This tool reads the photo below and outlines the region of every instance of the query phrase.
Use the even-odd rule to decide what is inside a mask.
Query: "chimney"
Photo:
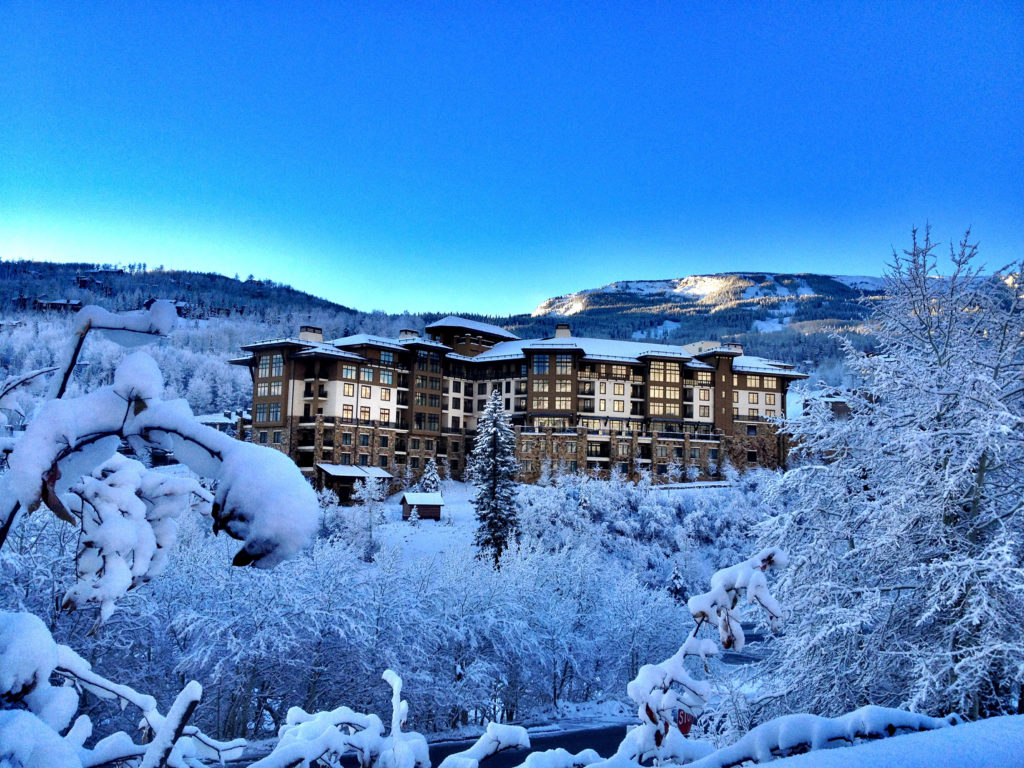
[[[300,327],[299,336],[299,340],[304,341],[319,342],[323,342],[323,335],[322,328],[309,325],[304,325]]]
[[[556,325],[555,335],[554,338],[569,338],[572,336],[569,324],[565,323],[560,323]]]
[[[420,335],[418,331],[413,329],[401,329],[398,336],[399,340],[417,339]]]

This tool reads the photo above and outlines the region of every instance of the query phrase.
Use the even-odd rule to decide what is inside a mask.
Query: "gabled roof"
[[[337,347],[348,347],[367,346],[398,351],[405,351],[405,347],[396,340],[368,334],[357,334],[340,338],[329,341],[328,343]]]
[[[522,340],[502,342],[476,356],[474,360],[480,361],[510,359],[524,356],[527,351],[537,352],[580,351],[585,359],[638,364],[641,358],[652,357],[660,357],[689,362],[693,357],[681,347],[640,342],[568,336],[543,339]]]
[[[412,506],[444,506],[443,498],[441,492],[405,492],[402,497],[402,501]]]
[[[455,316],[447,316],[426,326],[427,331],[445,328],[463,329],[508,340],[517,340],[519,337],[499,326]]]
[[[732,368],[734,372],[749,373],[757,373],[766,374],[789,378],[808,378],[807,374],[795,371],[793,365],[786,363],[753,356],[742,355],[734,358]]]

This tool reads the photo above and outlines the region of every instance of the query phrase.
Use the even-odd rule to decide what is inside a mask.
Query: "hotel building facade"
[[[614,468],[631,477],[646,469],[663,478],[672,465],[697,466],[704,475],[727,459],[735,466],[779,467],[784,464],[788,446],[772,420],[784,416],[788,384],[805,376],[784,363],[744,355],[739,345],[704,342],[683,346],[574,337],[567,325],[559,325],[554,338],[524,340],[497,326],[449,316],[427,326],[424,334],[403,330],[396,339],[360,334],[324,342],[320,329],[304,326],[297,337],[262,341],[243,346],[246,356],[231,362],[249,367],[253,379],[252,440],[285,451],[314,482],[347,466],[382,469],[394,475],[418,474],[430,457],[446,462],[453,476],[462,477],[476,425],[491,392],[497,388],[517,436],[517,452],[524,482],[536,481],[546,460],[569,471],[609,472]]]

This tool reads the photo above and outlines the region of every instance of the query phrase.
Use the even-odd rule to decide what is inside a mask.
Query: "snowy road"
[[[564,732],[536,732],[529,728],[531,748],[510,750],[491,757],[481,762],[481,768],[513,768],[521,764],[531,752],[559,748],[575,753],[588,748],[596,750],[602,757],[607,757],[614,753],[625,734],[627,725],[622,724],[583,730]],[[473,743],[473,740],[458,742],[443,742],[430,745],[430,758],[432,766],[438,766],[444,758],[451,754],[467,748]]]

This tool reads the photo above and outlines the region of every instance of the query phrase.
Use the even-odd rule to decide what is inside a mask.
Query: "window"
[[[415,387],[418,389],[426,389],[427,385],[427,377],[424,375],[415,375]]]
[[[700,460],[700,448],[690,448],[690,460]]]
[[[355,366],[351,365],[342,365],[342,378],[356,379],[356,370]]]
[[[381,408],[379,414],[379,420],[384,423],[388,423],[390,420],[390,409],[386,408]]]
[[[373,382],[373,369],[368,367],[360,367],[360,380],[369,382]]]
[[[699,417],[710,417],[710,406],[699,406]]]
[[[369,435],[365,433],[359,434],[359,445],[363,447],[369,446]]]
[[[572,372],[572,355],[568,354],[558,354],[556,357],[556,375],[570,375]]]
[[[538,380],[533,382],[533,391],[536,393],[548,392],[550,382],[547,380]]]
[[[657,445],[657,458],[668,458],[668,446],[664,445]]]
[[[752,408],[748,409],[748,416],[753,417],[758,417],[759,415],[759,410],[756,408]]]
[[[267,377],[270,375],[271,355],[264,355],[259,358],[258,377]]]
[[[734,390],[732,394],[732,402],[734,403],[738,403],[739,401],[739,392],[735,390]]]
[[[386,468],[388,464],[388,456],[381,454],[378,458],[378,463],[381,468]]]
[[[577,451],[577,442],[569,442],[565,444],[565,453],[571,454],[575,454]]]
[[[776,395],[773,393],[765,393],[764,403],[767,405],[776,405]]]
[[[749,375],[749,373],[746,377],[747,383],[747,388],[760,388],[761,384],[761,377],[758,375]]]
[[[410,445],[413,450],[420,450],[420,442],[421,442],[419,438],[411,438]]]
[[[370,399],[372,395],[371,387],[367,385],[360,385],[360,398],[365,399]]]
[[[759,403],[759,394],[756,392],[748,392],[748,403],[755,404]]]
[[[487,401],[482,399],[477,401],[477,409],[481,411],[483,411],[486,407],[486,405]]]
[[[268,417],[268,421],[275,422],[280,421],[281,417],[281,403],[271,403],[269,406]]]
[[[381,351],[380,356],[381,363],[389,365],[393,364],[394,360],[394,353],[391,351]]]
[[[394,381],[394,372],[390,370],[382,370],[379,372],[380,378],[380,383],[387,385],[393,385]]]
[[[360,406],[359,416],[360,420],[369,421],[371,417],[370,414],[370,406]]]
[[[653,381],[664,381],[665,377],[665,363],[662,361],[653,361],[650,365],[650,379]]]
[[[651,398],[664,399],[664,387],[657,385],[652,385],[649,390]]]
[[[428,414],[427,424],[427,428],[432,431],[437,431],[440,427],[440,419],[439,414]]]
[[[451,453],[459,453],[461,448],[460,441],[450,441],[449,448]]]
[[[615,378],[623,378],[623,379],[628,377],[628,371],[627,366],[623,365],[611,365],[611,376]]]
[[[556,392],[561,393],[570,393],[572,390],[572,381],[568,379],[556,381]]]
[[[391,390],[383,387],[380,390],[380,399],[383,401],[391,401]]]
[[[765,412],[765,416],[769,418],[774,418],[776,415],[776,411],[773,409],[766,409]]]
[[[429,378],[429,388],[432,390],[439,391],[441,388],[441,381],[439,377],[433,376]]]
[[[607,383],[602,381],[599,385],[599,393],[603,395],[607,393]]]
[[[710,401],[710,390],[702,388],[699,393],[699,397],[700,401],[706,402]]]
[[[343,465],[351,465],[351,453],[341,453],[340,456],[340,463]]]
[[[435,448],[434,440],[430,439],[426,439],[424,442],[424,450],[428,452],[433,452]]]
[[[259,422],[265,422],[267,419],[267,404],[257,404],[255,406],[254,421]]]
[[[275,444],[280,444],[282,441],[282,432],[279,430],[277,430],[272,433],[272,442]]]
[[[680,397],[680,389],[677,387],[665,387],[665,395],[666,399],[674,400],[678,400]]]
[[[534,397],[532,400],[532,409],[537,410],[542,410],[547,408],[548,404],[548,397]]]
[[[734,417],[738,417],[739,413],[739,409],[737,407],[733,407],[732,412],[732,413]]]
[[[777,378],[772,376],[763,376],[763,388],[766,389],[774,390],[778,388]]]
[[[746,454],[746,458],[748,463],[756,463],[758,459],[756,450],[749,450]]]
[[[451,410],[460,410],[462,403],[461,398],[453,397],[451,401]]]
[[[649,403],[649,412],[651,416],[661,416],[665,414],[665,404],[662,402],[655,402],[653,401]]]
[[[533,358],[533,375],[547,375],[549,371],[549,356],[545,355],[535,355]]]
[[[709,385],[713,383],[712,373],[709,371],[696,371],[696,380],[698,384]]]
[[[369,466],[369,456],[366,454],[359,454],[359,466]]]
[[[429,407],[436,408],[440,408],[440,395],[436,394],[430,394],[428,400]]]
[[[484,395],[488,394],[488,386],[487,382],[478,382],[476,387],[476,391],[477,395]]]
[[[613,394],[621,396],[625,394],[625,388],[624,390],[625,385],[622,383],[614,383],[613,388]]]
[[[342,408],[342,419],[352,420],[354,414],[353,411],[353,406],[350,404],[345,404]]]
[[[343,395],[347,397],[354,397],[355,393],[354,384],[346,381],[343,385]]]
[[[719,450],[716,448],[710,448],[708,454],[709,454],[708,458],[713,461],[717,461],[719,457]]]
[[[411,468],[416,469],[419,467],[419,457],[410,457],[409,464]]]
[[[732,385],[735,389],[739,387],[739,377],[737,374],[733,374],[732,377]]]
[[[389,437],[386,435],[380,437],[379,442],[381,448],[387,448],[389,445]]]
[[[269,392],[269,383],[261,383],[257,385],[257,396],[262,397],[268,396]]]
[[[570,410],[572,407],[572,398],[568,397],[555,397],[555,406],[556,410]]]
[[[754,425],[747,425],[746,432],[747,436],[757,436],[757,427]]]
[[[504,401],[504,409],[507,410],[511,410],[511,399],[509,398],[505,398]]]
[[[268,433],[265,431],[261,431],[259,434],[259,442],[262,444],[266,444],[268,441]]]
[[[621,413],[624,412],[624,405],[625,405],[624,401],[617,400],[613,402],[613,411]]]
[[[600,399],[599,401],[599,405],[598,409],[603,412],[607,410],[607,403],[606,399]]]
[[[506,394],[512,393],[511,392],[511,381],[505,381],[505,388],[504,390]]]

